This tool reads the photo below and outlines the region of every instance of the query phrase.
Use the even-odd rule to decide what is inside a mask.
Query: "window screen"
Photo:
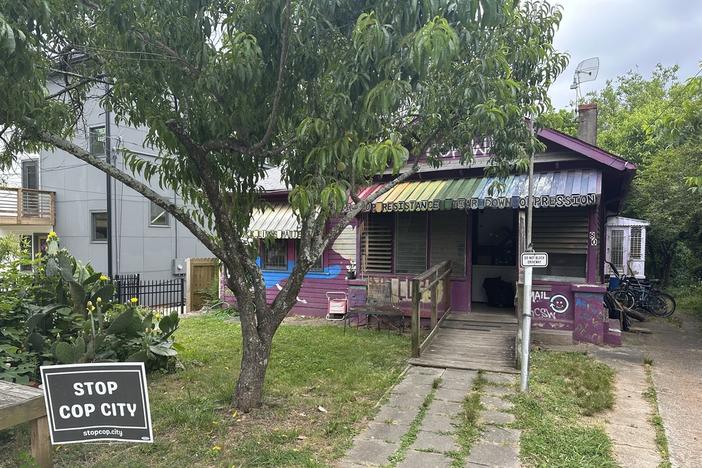
[[[588,214],[587,209],[560,208],[542,208],[533,210],[533,231],[532,235],[534,250],[549,253],[549,264],[547,268],[538,269],[538,275],[578,278],[585,278],[588,241]]]
[[[170,222],[169,217],[169,213],[161,207],[157,205],[152,201],[150,203],[150,226],[169,226]]]
[[[275,239],[273,240],[267,240],[262,242],[261,251],[261,258],[262,268],[264,269],[287,270],[287,239]]]
[[[107,241],[107,227],[108,221],[106,212],[91,212],[91,237],[92,241]]]
[[[624,272],[624,260],[623,256],[624,250],[624,230],[616,229],[611,232],[611,261],[620,272]]]
[[[637,260],[642,258],[642,227],[631,227],[630,252],[630,257]]]
[[[430,234],[430,257],[431,263],[430,267],[445,261],[451,261],[452,270],[451,275],[455,277],[465,275],[466,243],[466,215],[462,212],[457,212],[447,211],[445,212],[432,213],[431,217]]]
[[[367,272],[392,273],[393,245],[393,236],[394,216],[389,214],[369,214],[364,225],[361,240],[361,247],[362,271]]]
[[[396,245],[395,268],[395,273],[411,273],[416,274],[424,272],[427,268],[427,213],[402,213],[397,215],[396,222],[396,232],[395,241]]]

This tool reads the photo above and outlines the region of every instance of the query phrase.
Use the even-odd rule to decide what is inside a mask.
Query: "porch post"
[[[418,358],[420,355],[420,300],[420,295],[419,291],[420,287],[418,279],[412,279],[411,282],[412,304],[411,329],[411,339],[412,357]]]

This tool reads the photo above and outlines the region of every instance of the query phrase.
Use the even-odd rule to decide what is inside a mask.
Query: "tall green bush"
[[[135,298],[127,305],[114,302],[114,284],[110,279],[74,258],[67,250],[59,248],[59,242],[55,233],[50,233],[47,243],[47,254],[35,260],[22,256],[21,252],[9,250],[2,262],[5,266],[0,273],[0,374],[0,379],[24,383],[39,381],[39,366],[58,363],[74,363],[116,361],[144,361],[148,369],[173,369],[176,353],[173,337],[179,322],[177,311],[163,317],[139,306]],[[21,266],[30,267],[30,271],[22,271]]]

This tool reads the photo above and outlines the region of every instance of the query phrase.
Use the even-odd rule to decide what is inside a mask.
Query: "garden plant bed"
[[[350,445],[352,437],[375,410],[375,405],[389,387],[395,383],[404,366],[408,348],[407,338],[393,334],[362,329],[345,330],[335,326],[282,326],[274,341],[273,350],[266,381],[264,406],[247,414],[240,414],[233,409],[231,401],[240,359],[241,337],[239,324],[225,322],[222,318],[204,315],[183,320],[176,335],[178,341],[184,348],[178,355],[185,368],[173,374],[149,374],[149,387],[155,443],[146,445],[74,445],[55,448],[55,464],[60,466],[327,466],[342,455]],[[28,459],[29,427],[22,427],[0,433],[0,453],[9,455],[0,460],[0,466],[17,466]]]

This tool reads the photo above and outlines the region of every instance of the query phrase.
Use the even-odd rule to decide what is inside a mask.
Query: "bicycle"
[[[606,261],[619,281],[617,287],[611,290],[612,296],[625,307],[632,310],[640,310],[655,316],[663,317],[667,317],[673,314],[676,307],[676,303],[673,296],[658,289],[653,285],[657,282],[637,278],[633,275],[628,276],[624,274],[620,274],[615,265],[608,261]]]

